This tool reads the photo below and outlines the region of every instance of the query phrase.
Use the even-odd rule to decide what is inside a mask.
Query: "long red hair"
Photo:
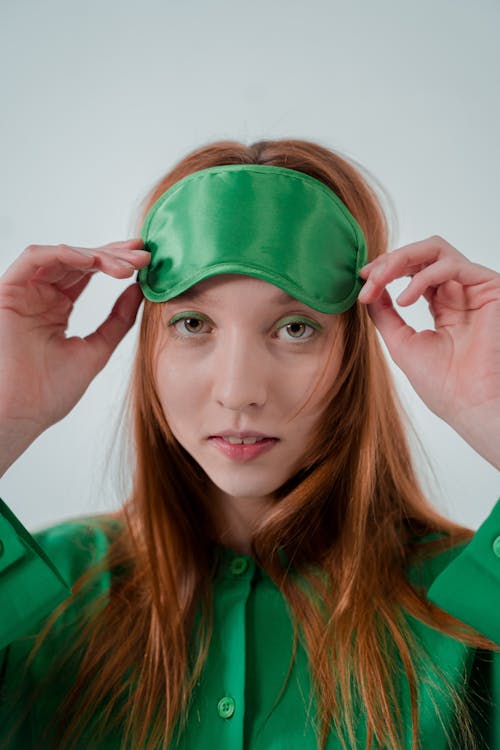
[[[380,747],[401,750],[405,729],[397,712],[395,662],[403,666],[411,703],[413,750],[418,747],[418,649],[407,619],[409,615],[474,647],[493,648],[491,643],[427,601],[424,593],[410,584],[407,574],[408,564],[423,546],[428,556],[470,539],[472,532],[442,517],[431,505],[420,486],[412,462],[404,415],[378,338],[364,306],[358,303],[341,315],[344,340],[343,358],[314,448],[304,459],[304,468],[276,493],[276,503],[260,522],[253,538],[253,553],[291,606],[296,634],[307,650],[318,704],[318,748],[322,748],[332,727],[338,732],[344,747],[355,747],[355,706],[359,700],[366,709],[367,749]],[[79,624],[79,635],[66,659],[81,654],[74,684],[61,707],[55,746],[70,750],[92,719],[93,739],[117,726],[124,730],[124,748],[167,748],[176,726],[182,728],[191,691],[202,670],[211,634],[211,579],[217,547],[212,519],[204,500],[207,476],[172,436],[156,394],[152,361],[162,305],[145,300],[135,361],[127,402],[134,457],[132,490],[117,517],[98,518],[110,539],[109,552],[101,564],[92,568],[74,585],[74,597],[83,596],[97,576],[117,570],[112,588],[89,604],[88,615]],[[242,163],[283,166],[307,173],[326,184],[339,196],[359,222],[367,242],[369,261],[389,249],[389,227],[378,182],[360,165],[323,146],[304,140],[263,140],[248,146],[232,141],[213,142],[190,153],[156,183],[141,207],[140,223],[151,206],[171,185],[190,173],[216,165]],[[65,601],[51,616],[35,645],[34,654],[69,603]],[[276,550],[283,550],[308,585],[298,585],[296,577],[288,575]],[[450,685],[465,738],[469,734],[464,704]],[[194,615],[200,601],[202,616],[193,640]],[[438,531],[437,540],[419,546],[418,539]],[[189,651],[193,641],[199,644],[194,655]]]

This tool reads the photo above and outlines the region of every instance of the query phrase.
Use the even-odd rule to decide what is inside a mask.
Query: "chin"
[[[224,493],[236,497],[264,497],[270,495],[286,482],[286,478],[272,481],[258,478],[254,481],[243,481],[241,476],[234,478],[212,474],[209,477],[215,486]]]

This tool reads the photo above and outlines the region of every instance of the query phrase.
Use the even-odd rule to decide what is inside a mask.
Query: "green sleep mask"
[[[341,313],[353,305],[363,284],[357,273],[367,261],[366,243],[360,226],[342,201],[322,182],[299,171],[267,165],[235,164],[199,170],[178,181],[155,202],[146,216],[141,233],[146,249],[151,252],[151,263],[139,271],[138,278],[145,297],[151,301],[162,302],[177,296],[201,280],[220,274],[232,273],[249,275],[269,282],[316,310],[326,313]]]

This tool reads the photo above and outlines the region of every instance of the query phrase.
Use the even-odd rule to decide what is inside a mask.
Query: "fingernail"
[[[365,282],[358,296],[361,300],[362,301],[367,297],[368,297],[374,286],[371,280],[370,279]]]

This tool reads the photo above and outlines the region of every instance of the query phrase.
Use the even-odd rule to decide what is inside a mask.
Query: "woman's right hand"
[[[67,245],[47,246],[29,245],[0,278],[0,449],[8,450],[9,440],[18,445],[17,456],[42,432],[68,414],[84,393],[91,381],[104,366],[118,344],[134,323],[143,295],[138,283],[131,284],[117,299],[109,316],[94,332],[84,337],[66,337],[65,333],[73,306],[95,272],[101,271],[113,277],[122,279],[130,276],[149,263],[150,255],[141,239],[110,243],[97,248],[72,247]]]

